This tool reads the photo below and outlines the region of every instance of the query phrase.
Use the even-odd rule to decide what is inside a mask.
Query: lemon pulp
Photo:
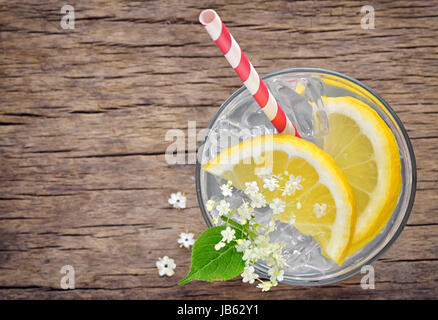
[[[347,254],[352,254],[370,242],[383,228],[389,219],[397,203],[401,187],[401,168],[399,152],[396,140],[391,131],[382,118],[370,107],[358,99],[351,97],[332,97],[324,99],[327,111],[329,123],[329,134],[325,138],[323,150],[332,156],[337,165],[344,173],[353,190],[357,205],[357,221],[349,249]]]

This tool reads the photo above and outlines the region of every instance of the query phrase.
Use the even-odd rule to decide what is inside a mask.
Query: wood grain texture
[[[74,31],[60,28],[60,9],[65,1],[2,1],[0,8],[0,299],[50,298],[185,299],[352,299],[438,298],[438,150],[438,90],[438,1],[377,1],[373,3],[354,1],[204,1],[186,0],[130,2],[126,1],[74,1],[76,18]],[[376,290],[361,290],[360,274],[337,284],[320,287],[301,287],[280,285],[267,295],[236,280],[220,283],[191,283],[182,287],[175,285],[189,269],[189,251],[177,247],[176,238],[186,228],[198,235],[206,228],[196,201],[193,165],[168,165],[163,157],[169,142],[164,139],[165,132],[172,128],[187,131],[187,120],[195,120],[199,129],[204,127],[220,105],[241,83],[196,20],[202,8],[215,8],[261,74],[292,67],[319,67],[345,73],[373,88],[391,105],[404,123],[412,140],[418,165],[418,189],[415,205],[407,225],[397,242],[375,264]],[[155,260],[164,254],[173,257],[178,265],[173,278],[158,278]],[[65,291],[60,288],[60,268],[67,263],[75,267],[76,290]],[[360,26],[360,7],[371,3],[376,11],[375,30],[363,30]],[[188,208],[179,212],[166,205],[169,194],[176,191],[186,191]]]

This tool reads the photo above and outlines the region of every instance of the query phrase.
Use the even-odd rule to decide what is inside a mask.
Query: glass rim
[[[280,282],[294,285],[309,286],[315,286],[331,284],[344,280],[358,273],[361,269],[363,265],[371,264],[387,251],[399,237],[409,218],[412,210],[416,193],[417,174],[416,169],[416,161],[414,151],[407,132],[402,122],[394,111],[384,99],[373,90],[361,82],[349,76],[338,72],[320,68],[289,68],[280,70],[261,76],[263,80],[280,75],[291,73],[315,73],[331,75],[347,80],[359,86],[367,91],[381,103],[391,115],[398,126],[404,141],[408,150],[410,160],[412,177],[410,197],[402,220],[396,231],[382,249],[362,263],[359,263],[358,266],[343,274],[330,278],[318,280],[304,280],[285,279]],[[195,179],[197,199],[201,212],[208,227],[213,227],[203,203],[200,184],[201,164],[198,157],[196,157]],[[234,99],[247,88],[242,86],[231,94],[222,104],[215,113],[205,129],[211,129],[213,125],[224,110]],[[198,152],[202,152],[202,147],[208,138],[208,134],[201,143]]]

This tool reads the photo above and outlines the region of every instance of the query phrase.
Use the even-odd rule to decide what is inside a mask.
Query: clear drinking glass
[[[346,259],[342,266],[338,266],[332,261],[322,256],[319,244],[310,236],[301,235],[291,224],[280,223],[277,230],[272,236],[286,243],[284,254],[286,261],[284,278],[283,282],[298,285],[322,285],[343,280],[359,272],[363,265],[371,264],[396,240],[406,223],[413,205],[416,188],[416,169],[414,153],[406,131],[397,115],[384,100],[361,82],[339,73],[322,69],[298,68],[278,71],[264,76],[263,79],[274,95],[291,121],[298,126],[302,137],[318,145],[320,140],[329,130],[321,97],[351,96],[363,101],[377,112],[390,128],[396,139],[400,152],[402,185],[397,205],[385,227],[370,243]],[[210,199],[220,199],[219,186],[225,181],[201,170],[202,166],[222,149],[240,141],[260,134],[276,133],[275,129],[247,90],[242,86],[226,100],[213,117],[208,126],[205,138],[199,149],[196,170],[196,190],[201,211],[208,226],[212,226],[212,215],[206,209],[206,202]],[[266,278],[268,267],[262,264],[256,264],[257,274]],[[262,221],[264,217],[270,217],[267,213],[270,209],[257,209],[256,218]],[[237,196],[229,202],[238,202],[242,200]]]

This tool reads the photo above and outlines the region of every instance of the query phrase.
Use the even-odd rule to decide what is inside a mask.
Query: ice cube
[[[318,77],[303,77],[298,74],[293,78],[289,77],[284,79],[280,77],[273,80],[268,79],[267,84],[272,93],[283,110],[296,127],[302,137],[315,143],[319,144],[324,136],[328,134],[328,121],[322,98],[324,94],[324,84]]]

